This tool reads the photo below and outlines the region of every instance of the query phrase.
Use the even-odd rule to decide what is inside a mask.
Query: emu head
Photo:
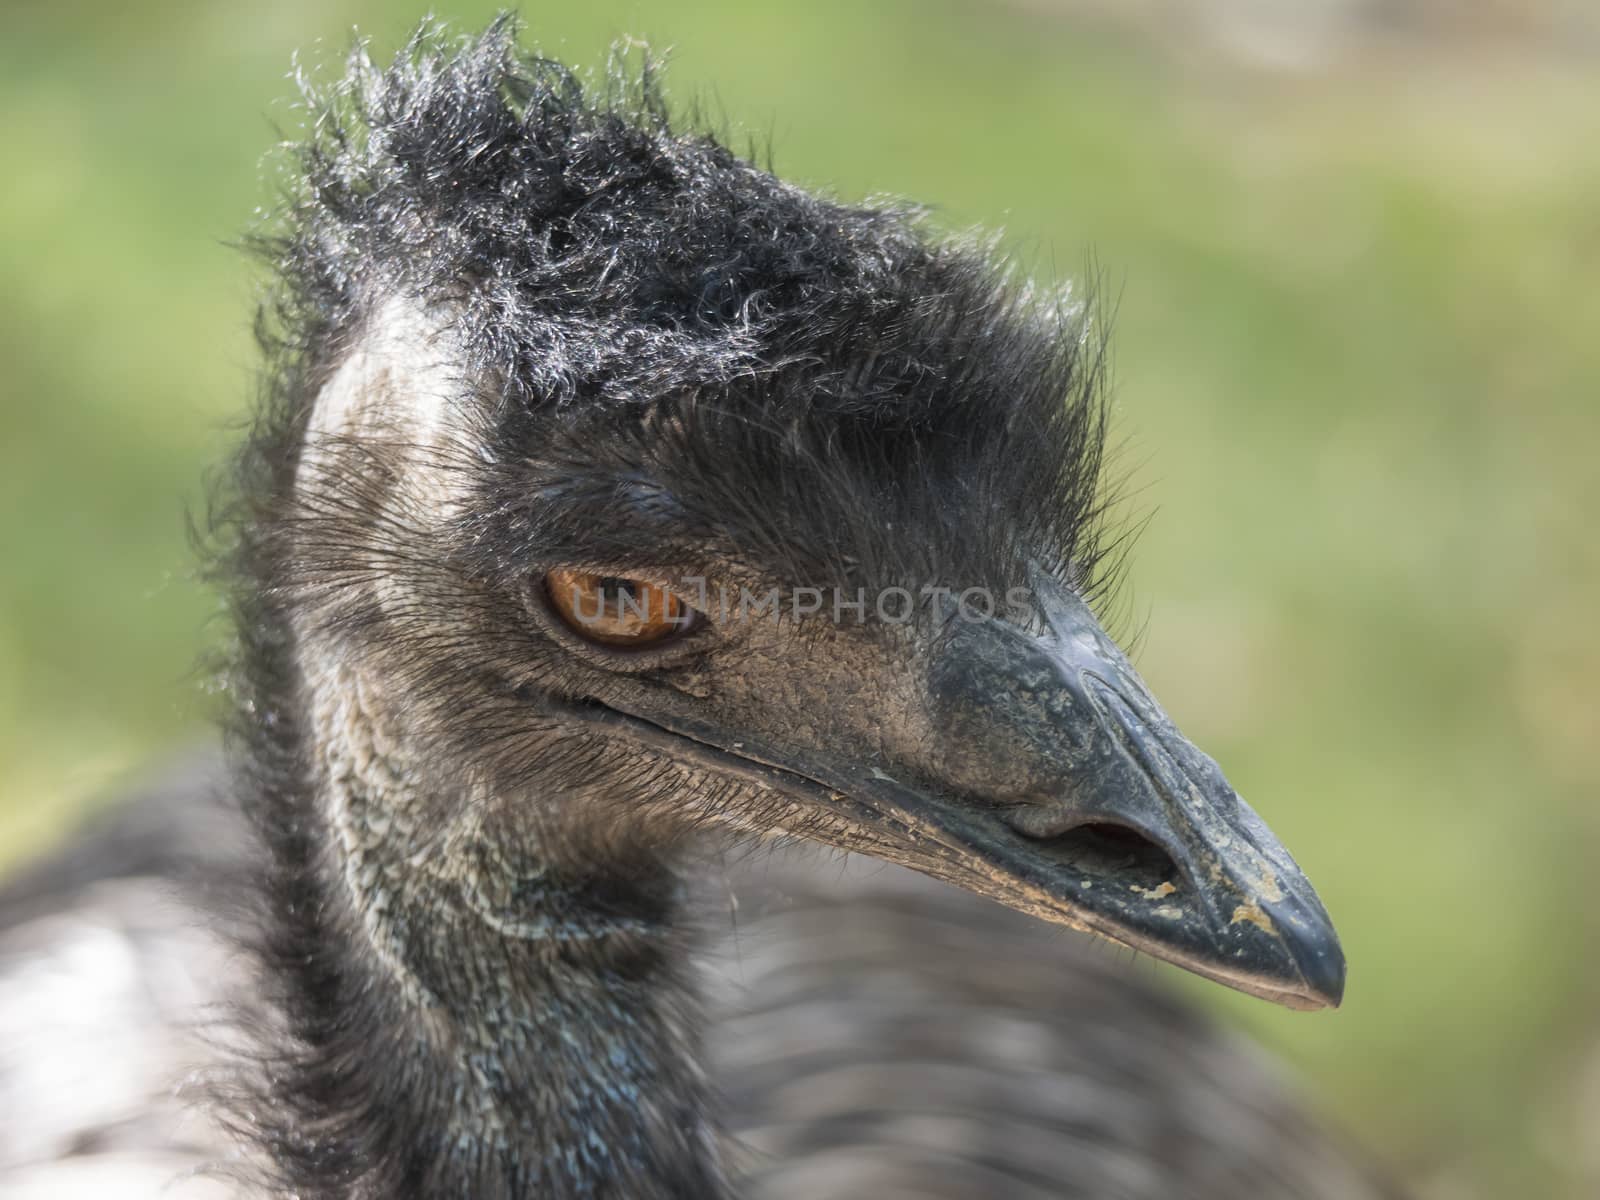
[[[1091,308],[1039,297],[1009,281],[980,246],[939,244],[905,211],[840,205],[785,184],[702,136],[674,132],[651,94],[599,103],[552,65],[520,60],[494,36],[451,57],[408,56],[385,73],[357,63],[355,96],[323,110],[291,233],[272,247],[285,279],[278,474],[257,519],[257,580],[284,616],[320,778],[376,780],[334,813],[349,878],[381,910],[407,869],[454,873],[484,917],[511,928],[525,896],[559,878],[609,920],[627,919],[616,878],[641,878],[707,832],[809,840],[906,865],[1040,917],[1101,934],[1235,987],[1298,1008],[1338,1003],[1345,965],[1330,921],[1304,875],[1213,763],[1175,728],[1090,609],[1101,570],[1102,361]]]

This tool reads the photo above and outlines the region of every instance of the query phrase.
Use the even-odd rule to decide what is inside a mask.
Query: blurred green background
[[[1004,225],[1021,260],[1040,275],[1077,272],[1092,254],[1117,302],[1118,413],[1135,514],[1155,514],[1134,556],[1124,601],[1151,684],[1294,848],[1339,921],[1352,967],[1345,1010],[1309,1018],[1196,988],[1294,1065],[1321,1103],[1434,1197],[1592,1197],[1600,1185],[1600,920],[1589,873],[1600,849],[1600,544],[1600,22],[1557,4],[1099,5],[1069,0],[816,0],[802,7],[708,0],[681,4],[527,5],[524,40],[585,66],[625,33],[673,50],[670,90],[771,141],[780,172],[853,198],[882,192],[929,201],[949,228]],[[276,124],[294,128],[290,57],[336,58],[357,25],[387,54],[423,12],[403,3],[11,2],[0,49],[0,867],[43,848],[121,777],[204,732],[211,705],[193,662],[220,631],[214,603],[195,579],[183,523],[252,392],[254,267],[226,245],[274,195],[261,166]],[[493,6],[445,2],[439,15],[476,29]]]

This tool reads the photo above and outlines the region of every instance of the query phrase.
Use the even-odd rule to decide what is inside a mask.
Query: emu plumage
[[[716,1111],[736,1194],[748,1200],[792,1200],[820,1195],[958,1200],[1003,1196],[1021,1200],[1395,1200],[1364,1163],[1314,1120],[1261,1053],[1085,940],[898,870],[783,851],[728,860],[713,871],[702,916],[707,1073],[722,1094]],[[215,1200],[285,1194],[275,1183],[261,1188],[226,1132],[209,1120],[232,1072],[217,1064],[218,1001],[250,981],[217,923],[256,855],[230,801],[227,772],[209,756],[160,773],[80,831],[60,852],[0,885],[0,1187],[7,1200]]]
[[[808,841],[901,864],[1047,920],[1097,932],[1297,1008],[1339,1002],[1344,963],[1326,913],[1288,854],[1164,714],[1090,611],[1103,579],[1101,346],[1090,307],[1038,296],[1007,279],[980,247],[938,243],[908,211],[840,205],[795,188],[669,120],[647,67],[597,98],[559,66],[519,55],[504,24],[457,47],[423,36],[384,71],[358,54],[340,85],[316,94],[285,225],[260,241],[281,282],[262,324],[270,384],[217,529],[240,632],[233,788],[261,846],[259,1017],[230,1120],[271,1185],[303,1197],[721,1196],[763,1179],[724,1150],[730,1115],[708,1064],[705,986],[694,964],[707,878],[729,849],[752,840]],[[572,568],[675,592],[819,597],[760,620],[711,608],[683,635],[634,651],[594,644],[553,611],[545,579]],[[903,925],[893,904],[848,907],[862,934]],[[1005,616],[956,602],[974,596],[1021,598]],[[923,886],[908,893],[928,915],[953,902]],[[927,597],[891,621],[876,597]],[[1109,1193],[1063,1179],[1063,1194]]]

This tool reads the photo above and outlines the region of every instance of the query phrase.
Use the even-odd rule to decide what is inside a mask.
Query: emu
[[[280,281],[261,323],[268,383],[217,525],[238,634],[226,783],[207,766],[113,815],[99,833],[9,886],[3,954],[18,962],[67,911],[123,938],[153,980],[179,934],[198,940],[195,995],[147,1004],[137,1023],[174,1033],[228,993],[232,1030],[190,1058],[210,1123],[183,1127],[152,1083],[145,1112],[104,1111],[54,1141],[57,1163],[6,1150],[19,1194],[143,1194],[126,1156],[137,1144],[161,1170],[221,1166],[186,1182],[308,1198],[804,1196],[1372,1197],[1389,1193],[1236,1044],[1051,925],[1093,933],[1274,1002],[1308,1010],[1340,1002],[1345,964],[1328,915],[1290,856],[1206,757],[1178,732],[1093,614],[1117,560],[1103,521],[1104,366],[1093,310],[1017,286],[982,248],[937,240],[913,212],[820,199],[672,122],[648,68],[598,97],[558,65],[519,54],[505,22],[460,45],[424,34],[383,70],[358,53],[336,87],[317,93],[283,230],[260,242]],[[874,875],[767,849],[814,844],[894,865]],[[216,889],[242,880],[247,894],[224,906]]]

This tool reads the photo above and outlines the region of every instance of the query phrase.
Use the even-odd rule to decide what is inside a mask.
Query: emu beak
[[[1346,965],[1332,922],[1310,883],[1271,831],[1230,786],[1215,763],[1180,733],[1082,601],[1042,574],[1033,588],[1051,634],[1042,640],[995,621],[958,621],[931,671],[935,705],[951,741],[945,756],[960,779],[984,778],[986,771],[1023,787],[1027,800],[995,814],[966,804],[921,803],[921,818],[938,828],[941,843],[965,847],[966,866],[950,873],[954,881],[1047,919],[1082,927],[1242,991],[1294,1008],[1314,1009],[1341,1003]]]
[[[1098,934],[1241,991],[1299,1010],[1339,1005],[1346,965],[1332,922],[1308,880],[1270,830],[1228,784],[1217,765],[1179,732],[1082,600],[1041,574],[1033,584],[1049,633],[1041,639],[999,620],[952,618],[929,666],[929,697],[937,743],[900,778],[884,764],[838,752],[776,743],[671,709],[625,711],[614,703],[567,703],[545,696],[565,717],[786,798],[795,806],[797,832],[839,847],[898,862],[1040,918]]]

